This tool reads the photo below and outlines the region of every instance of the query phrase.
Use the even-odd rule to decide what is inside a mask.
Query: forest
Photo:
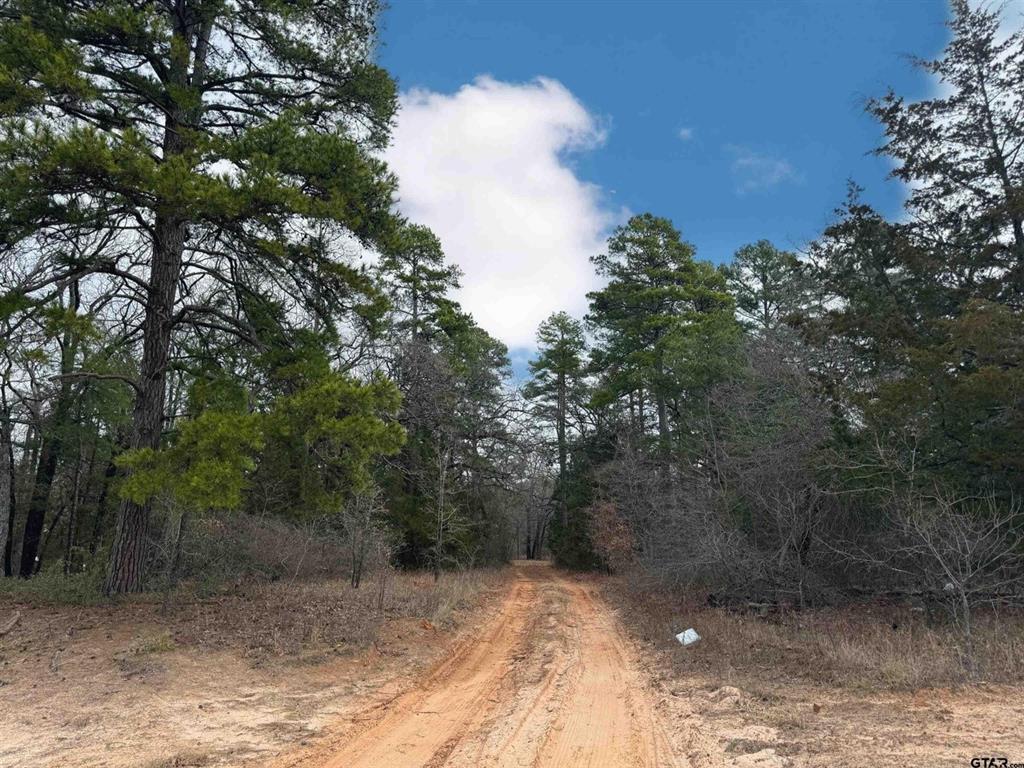
[[[107,596],[166,590],[188,583],[340,572],[356,588],[365,572],[382,564],[434,573],[547,556],[568,569],[642,573],[662,586],[701,588],[716,605],[757,604],[799,609],[898,594],[947,613],[970,648],[973,615],[989,606],[1020,604],[1024,584],[1024,32],[1000,36],[997,11],[954,2],[950,44],[938,59],[912,62],[941,81],[941,94],[913,102],[894,92],[875,94],[865,105],[885,134],[877,149],[908,189],[904,214],[889,220],[864,202],[857,185],[816,240],[791,251],[764,240],[744,246],[723,266],[702,260],[673,222],[652,212],[634,215],[615,229],[591,262],[601,281],[583,318],[558,311],[541,324],[527,381],[514,380],[506,346],[477,324],[456,299],[461,275],[432,231],[396,212],[397,179],[381,158],[397,114],[397,84],[374,60],[379,7],[373,2],[5,0],[0,10],[0,518],[5,590],[40,589]]]

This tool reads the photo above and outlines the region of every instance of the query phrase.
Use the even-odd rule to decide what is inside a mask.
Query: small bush
[[[213,583],[253,577],[274,580],[283,578],[306,579],[315,577],[328,578],[345,574],[347,553],[338,535],[322,521],[312,521],[303,525],[272,518],[253,517],[245,514],[224,514],[205,517],[197,521],[188,533],[183,549],[181,576]]]
[[[41,605],[93,605],[104,601],[100,589],[102,581],[102,574],[98,569],[86,572],[67,575],[63,574],[58,564],[53,569],[45,570],[30,579],[12,578],[0,579],[0,596],[14,602]]]

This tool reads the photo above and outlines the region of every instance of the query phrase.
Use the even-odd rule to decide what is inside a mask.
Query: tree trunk
[[[389,564],[385,561],[384,566],[381,572],[381,578],[377,598],[377,606],[378,612],[383,612],[386,593],[387,579]]]
[[[164,416],[168,364],[173,327],[173,315],[187,234],[187,224],[177,204],[158,200],[155,206],[151,263],[143,329],[143,350],[135,401],[129,449],[159,448]],[[166,114],[162,148],[163,162],[186,153],[189,148],[189,137],[199,124],[202,113],[208,46],[213,24],[213,14],[207,14],[194,29],[195,20],[183,12],[184,4],[179,4],[175,14],[168,88],[170,103]],[[150,510],[149,504],[140,504],[124,499],[119,508],[104,586],[106,595],[141,591],[146,561]]]
[[[50,428],[42,434],[40,453],[34,482],[25,521],[22,543],[19,574],[23,578],[30,578],[35,571],[49,500],[51,487],[56,471],[61,450],[61,435],[64,428],[65,413],[67,409],[67,397],[62,394],[58,398],[57,404]]]
[[[668,422],[666,401],[663,394],[658,393],[656,398],[657,404],[659,437],[661,457],[664,465],[668,467],[670,456],[670,435]]]
[[[414,259],[412,267],[411,315],[411,338],[414,342],[420,337],[419,326],[419,292],[418,269],[418,261]]]
[[[1014,236],[1015,251],[1019,262],[1018,266],[1024,266],[1024,217],[1018,204],[1020,193],[1010,177],[1007,160],[1000,146],[1000,137],[992,111],[985,74],[985,62],[977,62],[976,74],[983,99],[983,108],[985,120],[985,128],[989,145],[991,149],[991,163],[998,176],[1004,194]]]
[[[357,590],[360,586],[364,562],[365,554],[361,544],[359,551],[353,554],[351,581],[351,587]]]
[[[971,605],[965,587],[960,583],[959,588],[959,595],[961,619],[961,627],[964,643],[964,656],[969,675],[973,679],[977,677],[977,664],[973,639],[971,618]]]
[[[65,432],[67,428],[71,411],[71,380],[66,376],[73,371],[77,352],[77,339],[68,331],[63,334],[61,361],[61,372],[63,376],[49,426],[42,428],[40,454],[25,524],[19,573],[22,578],[28,578],[39,570],[40,559],[40,541],[48,509],[51,486],[61,457]],[[70,309],[77,311],[80,301],[77,281],[70,285]]]
[[[4,576],[12,576],[11,552],[16,502],[14,483],[14,473],[13,442],[9,410],[5,409],[0,420],[0,547],[3,551],[4,569]]]
[[[535,560],[540,558],[543,552],[543,548],[546,526],[544,515],[539,515],[536,521],[536,525],[531,537],[532,543],[532,549],[530,559]]]
[[[441,454],[440,458],[437,519],[434,562],[433,573],[435,582],[439,580],[443,553],[446,510],[445,509],[446,476],[449,452],[446,448]]]
[[[106,466],[93,520],[93,524],[89,548],[90,555],[95,555],[102,537],[102,529],[106,514],[106,510],[110,488],[117,473],[117,469],[115,461],[116,453],[116,447],[112,446],[111,455]]]
[[[666,399],[664,393],[664,368],[660,352],[657,361],[657,371],[658,385],[650,387],[655,395],[658,425],[659,443],[659,455],[663,470],[665,482],[668,484],[670,477],[671,451],[670,429],[668,419]]]
[[[49,548],[50,542],[54,534],[57,530],[67,508],[67,503],[62,503],[53,518],[40,547],[39,547],[32,573],[33,576],[38,573],[41,569],[44,556]]]
[[[163,421],[167,365],[170,353],[172,326],[171,320],[182,261],[186,224],[176,216],[165,213],[158,216],[153,247],[152,264],[143,331],[144,338],[140,377],[133,415],[130,449],[159,448]],[[148,540],[150,505],[123,499],[119,507],[104,587],[106,595],[137,592],[142,590]]]
[[[167,536],[170,549],[166,566],[164,582],[164,600],[162,610],[166,613],[170,608],[172,593],[177,584],[177,579],[182,553],[183,544],[190,518],[189,511],[184,508],[177,517],[176,530]]]
[[[151,263],[143,330],[143,350],[128,449],[159,448],[162,429],[173,324],[172,320],[187,234],[187,223],[177,206],[158,202],[155,207]],[[204,20],[195,42],[195,59],[191,76],[189,70],[193,32],[184,14],[177,14],[175,24],[170,83],[174,88],[190,94],[196,101],[191,104],[178,103],[178,93],[170,91],[172,102],[166,116],[163,140],[163,161],[184,154],[188,148],[188,136],[202,114],[202,90],[211,19]],[[123,499],[119,508],[104,586],[105,594],[131,593],[142,590],[147,553],[150,506]]]
[[[81,488],[81,466],[79,461],[75,468],[71,499],[70,502],[63,561],[63,574],[68,575],[72,569],[72,554],[75,543],[76,527],[78,520],[79,503]],[[91,461],[89,467],[91,468]]]

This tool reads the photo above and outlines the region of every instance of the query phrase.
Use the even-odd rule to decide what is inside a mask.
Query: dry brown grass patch
[[[708,607],[692,596],[674,594],[623,576],[608,580],[605,588],[613,601],[622,608],[625,621],[640,638],[667,652],[678,673],[707,673],[724,682],[756,687],[776,680],[893,690],[911,690],[924,687],[958,685],[968,679],[957,628],[948,623],[929,624],[924,617],[901,605],[870,604],[759,616],[755,613]],[[979,679],[991,682],[1018,683],[1024,680],[1024,615],[1018,612],[980,614],[976,622],[975,652]],[[683,649],[673,637],[676,633],[693,626],[703,638],[698,645]]]
[[[346,580],[312,581],[242,582],[215,596],[202,597],[183,587],[165,604],[162,596],[154,594],[120,602],[89,606],[36,605],[8,598],[0,600],[0,616],[21,609],[25,632],[16,633],[20,637],[33,636],[32,644],[41,651],[61,645],[68,627],[111,626],[130,633],[126,661],[133,667],[164,651],[194,647],[236,652],[258,665],[271,658],[322,660],[326,654],[350,653],[372,645],[384,623],[397,620],[425,621],[442,628],[458,623],[459,615],[477,603],[483,591],[499,588],[508,574],[497,569],[444,574],[436,584],[429,574],[388,572],[383,604],[380,600],[379,573],[368,576],[359,589],[352,589]]]

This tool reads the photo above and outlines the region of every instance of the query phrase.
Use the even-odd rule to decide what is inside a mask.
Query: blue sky
[[[463,301],[485,327],[515,349],[528,348],[537,321],[555,308],[583,314],[586,291],[594,287],[586,260],[610,229],[630,213],[648,211],[671,218],[704,259],[726,261],[740,245],[762,238],[796,249],[818,234],[843,198],[850,177],[866,188],[866,198],[888,214],[897,215],[904,193],[887,175],[888,163],[869,154],[882,138],[878,126],[863,111],[864,100],[891,87],[911,99],[929,94],[934,85],[906,61],[905,54],[938,55],[947,40],[944,1],[780,2],[458,2],[397,0],[385,14],[380,58],[403,90],[403,108],[390,161],[400,175],[403,210],[438,231],[449,255],[466,274]]]

